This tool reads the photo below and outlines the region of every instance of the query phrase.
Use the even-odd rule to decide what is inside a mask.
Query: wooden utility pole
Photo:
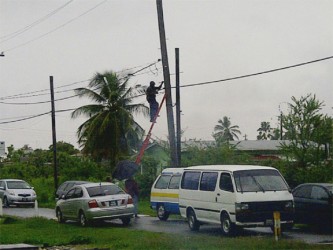
[[[179,48],[175,48],[175,53],[176,63],[175,61],[176,67],[175,71],[176,73],[176,121],[177,141],[177,158],[178,166],[182,166],[181,163],[181,118],[180,99],[180,81],[179,62]]]
[[[164,80],[166,96],[166,107],[168,126],[169,141],[170,145],[171,157],[171,165],[174,167],[178,167],[177,156],[175,136],[174,119],[173,112],[171,91],[170,76],[167,50],[165,32],[163,12],[162,0],[156,0],[157,7],[158,21],[159,29],[160,41],[162,60]]]
[[[58,187],[58,183],[57,160],[56,154],[57,156],[56,145],[56,134],[55,117],[55,113],[54,96],[53,77],[54,76],[50,76],[50,83],[51,101],[51,105],[52,123],[52,131],[53,149],[53,155],[54,173],[54,183],[55,191],[56,191]]]

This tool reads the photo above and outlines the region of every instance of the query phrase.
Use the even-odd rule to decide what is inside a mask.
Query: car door
[[[311,220],[311,215],[312,211],[311,204],[311,191],[312,189],[310,185],[303,185],[305,186],[301,186],[295,190],[294,191],[293,193],[295,205],[295,218],[296,222],[307,223]]]
[[[325,224],[326,221],[332,216],[331,214],[329,200],[329,195],[328,193],[323,187],[319,186],[313,186],[311,192],[312,210],[313,212],[311,213],[312,221],[321,224]]]
[[[74,188],[72,189],[71,189],[67,192],[61,205],[61,209],[64,217],[71,218],[73,218],[71,205],[74,194],[75,188]]]

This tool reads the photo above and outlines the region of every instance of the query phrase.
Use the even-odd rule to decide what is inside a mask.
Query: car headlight
[[[250,209],[249,208],[249,204],[245,203],[237,203],[235,204],[236,208],[236,212],[240,212],[246,210]]]
[[[15,196],[16,195],[15,192],[9,192],[8,191],[9,195]]]

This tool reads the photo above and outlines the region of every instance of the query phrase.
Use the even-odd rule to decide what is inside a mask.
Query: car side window
[[[169,186],[168,188],[171,189],[179,189],[179,185],[181,176],[179,175],[174,175],[176,176],[172,176],[170,181]]]
[[[220,183],[220,189],[226,191],[230,192],[234,192],[233,185],[231,177],[229,173],[223,173],[221,174]]]
[[[159,179],[155,185],[155,188],[160,189],[167,189],[169,182],[171,178],[171,176],[169,175],[161,175]]]
[[[83,196],[83,192],[81,188],[75,188],[75,189],[74,193],[73,198],[79,198]]]
[[[72,189],[68,191],[65,197],[66,199],[71,198],[75,197],[74,196],[74,193],[75,189]]]
[[[5,188],[5,183],[2,181],[0,181],[0,187]]]
[[[199,185],[199,181],[201,172],[185,172],[183,175],[182,184],[181,182],[181,187],[184,189],[194,190],[198,190]]]
[[[309,186],[305,186],[298,188],[293,194],[293,196],[300,198],[310,198],[311,196],[311,187]]]
[[[218,173],[216,172],[204,172],[203,171],[202,176],[200,183],[200,190],[205,191],[215,191],[217,181]]]
[[[311,193],[311,197],[312,199],[321,200],[328,200],[329,197],[326,191],[321,187],[317,186],[313,186],[312,189]]]

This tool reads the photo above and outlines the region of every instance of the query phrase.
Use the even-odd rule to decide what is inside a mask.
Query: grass
[[[221,236],[212,236],[195,234],[195,233],[186,236],[182,235],[150,232],[131,229],[121,225],[117,226],[111,226],[107,224],[92,226],[86,228],[82,228],[75,223],[58,224],[56,221],[40,218],[19,219],[10,217],[3,217],[0,221],[0,244],[6,244],[23,243],[41,246],[70,246],[76,249],[92,249],[96,248],[119,249],[219,249],[298,249],[331,249],[331,246],[319,245],[311,245],[296,241],[283,239],[276,242],[273,237],[243,237],[229,238]]]

